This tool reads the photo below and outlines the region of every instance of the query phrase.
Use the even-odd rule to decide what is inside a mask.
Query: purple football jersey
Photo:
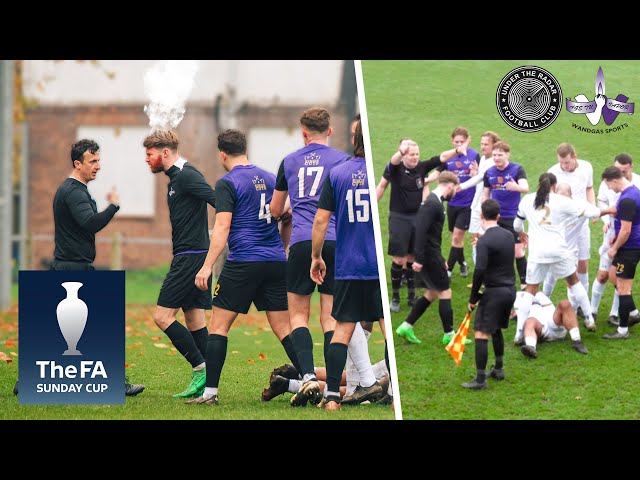
[[[355,157],[333,168],[330,173],[328,181],[325,185],[317,207],[334,212],[336,221],[335,280],[374,280],[379,278],[375,243],[370,205],[370,191],[368,185],[366,165],[364,158]]]
[[[228,188],[221,188],[221,200],[219,207],[227,211],[232,210],[232,218],[230,231],[228,239],[229,253],[228,260],[238,262],[273,261],[287,261],[282,241],[279,232],[276,219],[271,217],[269,206],[271,201],[275,185],[275,176],[268,172],[254,165],[238,165],[218,181],[218,185],[231,184],[233,191],[228,193],[223,191]]]
[[[278,177],[276,188],[281,191],[288,190],[293,216],[292,220],[293,226],[290,241],[290,245],[303,241],[311,240],[312,227],[317,208],[317,204],[324,184],[332,168],[342,163],[351,156],[346,153],[322,144],[312,143],[286,156],[282,163]],[[336,240],[335,219],[332,215],[327,233],[326,240]]]

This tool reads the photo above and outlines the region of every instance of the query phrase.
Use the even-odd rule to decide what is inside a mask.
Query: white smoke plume
[[[145,105],[144,110],[149,118],[149,123],[152,132],[156,130],[167,130],[174,129],[182,120],[186,111],[185,104],[194,84],[194,79],[199,67],[199,62],[192,60],[168,60],[157,63],[146,72],[144,78],[145,93],[149,100],[149,106]]]

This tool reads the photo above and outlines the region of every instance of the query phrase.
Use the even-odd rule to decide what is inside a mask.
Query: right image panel
[[[640,119],[634,108],[640,96],[640,61],[456,60],[408,61],[361,61],[377,197],[395,351],[403,419],[640,419],[637,401],[640,390],[640,298],[635,274],[640,257],[640,174]]]

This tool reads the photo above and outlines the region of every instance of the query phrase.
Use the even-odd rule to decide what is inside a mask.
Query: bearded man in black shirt
[[[209,246],[207,204],[215,208],[215,193],[202,174],[178,152],[179,140],[175,132],[167,130],[155,130],[142,141],[146,151],[146,161],[152,173],[164,172],[169,179],[167,197],[172,232],[173,258],[170,269],[162,285],[153,317],[155,323],[169,338],[174,346],[192,366],[191,381],[185,390],[172,396],[176,398],[200,397],[204,390],[206,378],[205,358],[208,338],[205,310],[211,310],[211,277],[207,283],[207,288],[203,291],[198,289],[194,279],[204,264]],[[175,318],[180,308],[184,313],[186,327]]]

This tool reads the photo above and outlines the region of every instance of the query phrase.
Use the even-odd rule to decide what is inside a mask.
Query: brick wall
[[[54,225],[52,211],[53,198],[58,187],[71,172],[69,153],[70,147],[77,139],[77,126],[148,126],[148,119],[141,106],[128,106],[40,107],[27,113],[29,128],[29,191],[28,212],[29,232],[33,237],[31,252],[31,268],[41,269],[43,259],[52,258]],[[122,247],[122,265],[124,269],[137,269],[169,263],[171,259],[171,229],[166,198],[167,176],[156,173],[156,215],[150,219],[120,218],[116,215],[109,225],[96,235],[97,247],[96,266],[108,266],[111,262],[111,239],[115,232],[121,232],[124,240]],[[209,106],[189,105],[185,117],[176,130],[180,139],[180,153],[199,169],[212,186],[226,173],[219,163],[213,108]],[[238,127],[245,131],[252,127],[264,127],[288,125],[298,129],[300,113],[309,106],[289,106],[263,107],[245,106],[238,114]],[[343,135],[349,120],[341,112],[332,112],[332,121],[334,129],[333,146],[348,151],[349,138]],[[134,243],[127,242],[127,238],[156,239],[167,244]],[[214,222],[214,210],[209,208],[209,225],[211,229]],[[140,160],[144,161],[144,148],[140,145]]]

